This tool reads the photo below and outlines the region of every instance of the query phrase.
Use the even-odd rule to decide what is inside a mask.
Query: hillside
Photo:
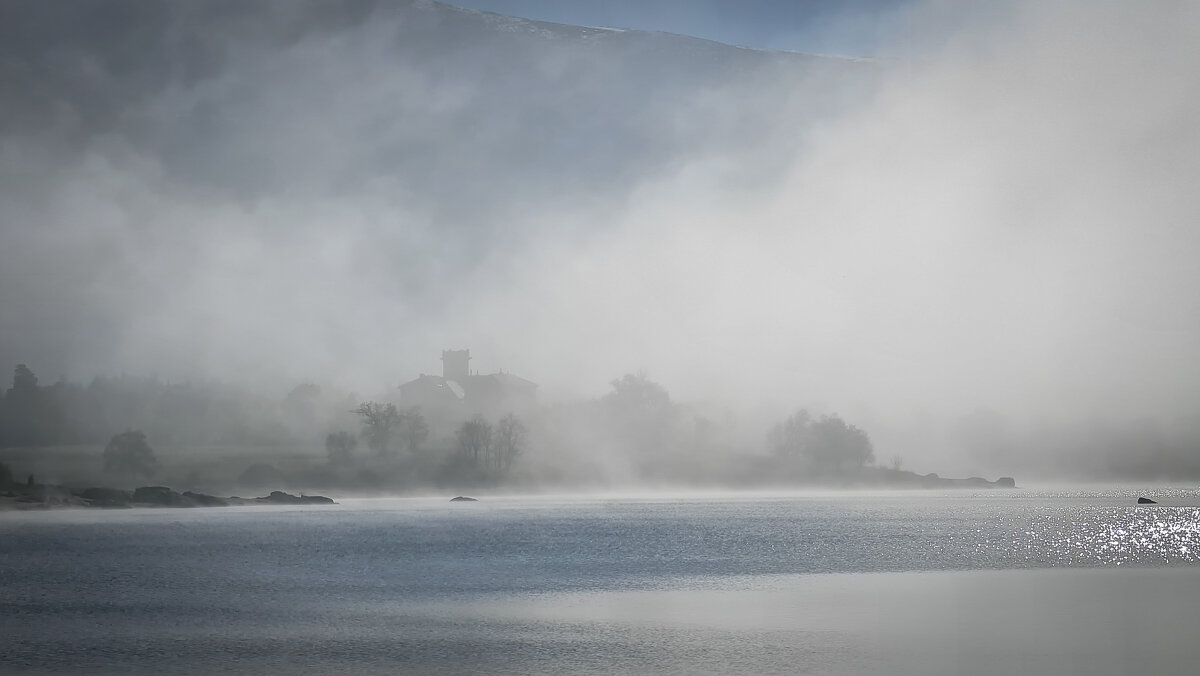
[[[0,330],[0,363],[28,362],[41,371],[68,375],[159,369],[183,376],[216,372],[227,377],[264,364],[257,356],[235,367],[246,344],[195,347],[197,336],[226,340],[232,331],[265,336],[284,324],[305,323],[278,340],[306,342],[295,350],[326,352],[348,332],[375,331],[379,341],[415,320],[439,322],[465,275],[494,256],[514,257],[571,219],[601,232],[641,189],[697,166],[717,166],[721,182],[765,186],[796,152],[809,125],[866,94],[877,69],[871,63],[737,48],[686,36],[557,25],[411,1],[162,3],[156,0],[94,0],[61,4],[21,0],[0,4],[0,165],[6,178],[0,190],[0,302],[18,318]],[[388,345],[358,345],[363,361],[382,359]],[[416,363],[396,366],[397,377]]]

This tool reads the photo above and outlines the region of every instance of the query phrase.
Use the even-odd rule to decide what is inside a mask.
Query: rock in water
[[[89,501],[91,506],[102,507],[128,507],[133,495],[128,491],[118,489],[98,487],[92,487],[86,489],[77,495]]]
[[[221,498],[205,494],[196,493],[194,492],[186,491],[181,494],[183,498],[190,500],[196,505],[208,507],[213,506],[227,506],[229,502]]]
[[[471,497],[461,496],[456,496],[450,500],[451,502],[460,501],[477,501],[477,499]]]
[[[1136,504],[1157,504],[1157,502],[1151,499],[1143,497],[1139,497]]]
[[[159,506],[190,506],[195,503],[190,503],[184,500],[180,494],[164,486],[146,486],[137,488],[133,493],[131,500],[135,503],[151,504]]]
[[[268,496],[256,498],[254,500],[261,503],[289,505],[308,504],[336,504],[332,499],[324,496],[314,495],[305,495],[297,496],[286,493],[282,491],[272,491]]]

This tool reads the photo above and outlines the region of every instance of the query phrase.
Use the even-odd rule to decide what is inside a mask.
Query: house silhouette
[[[469,363],[471,358],[469,349],[457,350],[443,350],[441,359],[443,363],[441,376],[423,374],[399,386],[402,404],[406,406],[419,406],[425,412],[440,417],[463,417],[478,414],[487,417],[498,417],[509,413],[522,412],[536,405],[537,384],[504,371],[483,375],[470,372]]]

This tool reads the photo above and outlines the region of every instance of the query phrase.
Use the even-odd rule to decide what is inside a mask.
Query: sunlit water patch
[[[1200,542],[1200,508],[1160,507],[1133,511],[1121,508],[1081,510],[1070,519],[1057,515],[1034,517],[1027,531],[1011,545],[1023,546],[1029,559],[1054,565],[1111,565],[1134,564],[1142,565],[1192,563],[1198,562],[1197,547]],[[1007,547],[1011,543],[987,540],[981,546]]]

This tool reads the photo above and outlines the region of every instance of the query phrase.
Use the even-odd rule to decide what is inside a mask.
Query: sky
[[[913,0],[700,0],[612,0],[605,2],[582,0],[465,0],[452,5],[538,20],[570,24],[668,32],[694,36],[734,45],[758,48],[869,57],[893,55],[903,49],[902,39],[915,33],[914,21],[921,22],[920,30],[946,32],[965,6],[978,3],[959,3],[960,9],[944,7],[936,14],[918,11],[919,4]]]

